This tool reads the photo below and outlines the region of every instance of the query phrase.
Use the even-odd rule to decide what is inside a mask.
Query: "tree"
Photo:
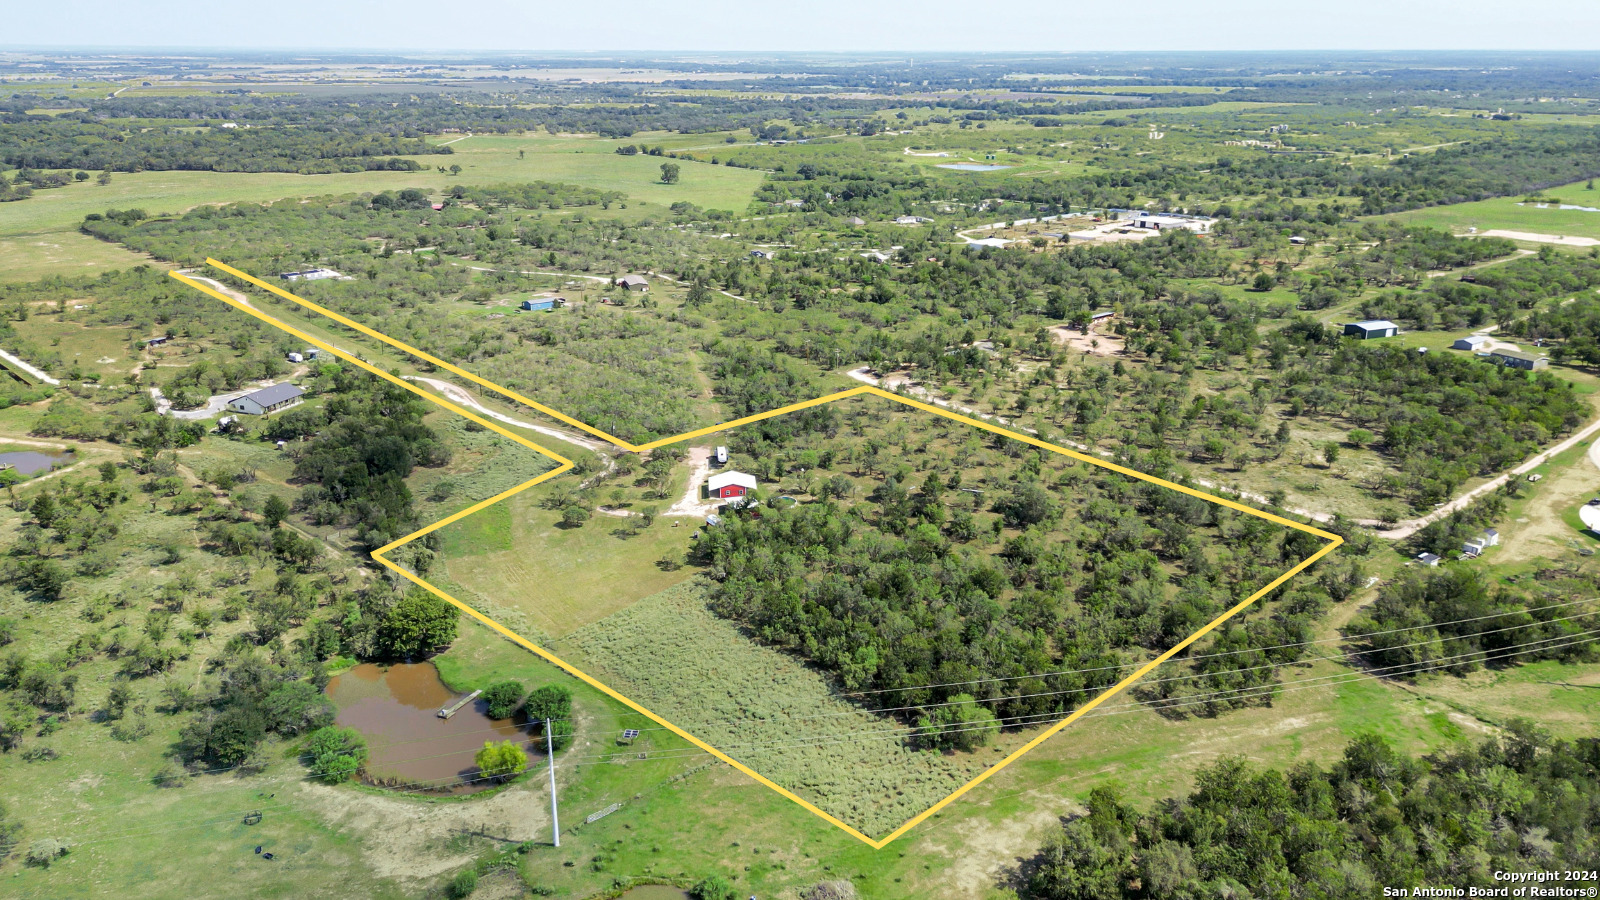
[[[510,740],[499,742],[488,741],[475,755],[474,762],[484,777],[502,779],[514,777],[526,770],[528,760],[522,749]]]
[[[704,277],[698,275],[692,283],[686,297],[685,302],[689,306],[697,308],[710,301],[712,293]]]
[[[1358,448],[1364,447],[1374,439],[1375,435],[1371,431],[1364,429],[1358,428],[1350,431],[1347,436],[1350,443]]]
[[[31,556],[17,562],[14,579],[20,587],[41,599],[54,602],[61,599],[67,583],[67,576],[60,566],[52,560],[35,556]]]
[[[523,685],[514,681],[504,681],[493,684],[486,689],[482,696],[488,706],[487,713],[492,719],[508,719],[522,706],[524,698]]]
[[[1106,847],[1096,835],[1089,819],[1080,817],[1049,837],[1042,848],[1030,877],[1025,895],[1036,900],[1102,900],[1124,896],[1123,883],[1130,867],[1126,856]]]
[[[364,737],[354,729],[340,726],[328,726],[319,729],[311,734],[306,745],[306,753],[311,773],[329,783],[343,783],[356,775],[368,759],[369,753]]]
[[[570,505],[563,509],[560,524],[567,528],[577,528],[582,526],[590,517],[589,509],[576,505]]]
[[[269,528],[276,528],[285,519],[289,512],[289,506],[278,494],[272,494],[265,503],[262,513],[264,521]]]
[[[420,588],[414,588],[391,609],[385,617],[380,630],[381,650],[391,657],[406,658],[424,655],[452,642],[456,637],[458,621],[458,610],[446,601]]]
[[[984,745],[999,731],[999,723],[993,712],[977,703],[974,697],[968,694],[958,694],[951,697],[949,702],[932,710],[920,718],[918,724],[918,737],[924,746],[940,749],[971,750]]]
[[[449,167],[449,171],[452,176],[457,176],[462,172],[462,167],[458,164],[453,164]]]
[[[1327,465],[1331,467],[1338,461],[1340,454],[1340,446],[1338,442],[1334,441],[1329,441],[1323,447],[1323,457]]]
[[[680,165],[671,162],[661,164],[661,182],[667,184],[674,184],[678,183],[680,175]]]
[[[1260,272],[1255,277],[1252,284],[1253,291],[1264,292],[1270,291],[1277,286],[1277,280],[1272,274],[1265,272]]]

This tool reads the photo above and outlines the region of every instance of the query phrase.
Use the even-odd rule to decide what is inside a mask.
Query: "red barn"
[[[733,499],[742,498],[755,491],[757,484],[755,476],[735,471],[728,471],[711,477],[706,484],[709,496],[724,499]]]

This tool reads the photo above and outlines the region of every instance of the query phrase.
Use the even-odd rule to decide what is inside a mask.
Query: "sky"
[[[536,0],[163,0],[31,0],[13,5],[4,15],[0,47],[437,50],[556,52],[595,51],[1023,51],[1399,49],[1600,50],[1600,0],[1151,0],[1069,2],[1046,0],[1002,5],[989,0],[612,0],[585,2]]]

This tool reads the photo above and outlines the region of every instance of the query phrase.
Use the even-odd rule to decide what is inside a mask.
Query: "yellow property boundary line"
[[[858,387],[640,445],[629,443],[225,264],[208,258],[207,264],[330,319],[631,452],[648,450],[815,406],[863,395],[874,395],[1086,463],[1174,490],[1328,540],[1326,545],[1218,617],[1074,711],[947,796],[879,839],[874,839],[771,780],[454,597],[385,557],[385,553],[574,468],[572,461],[440,397],[180,273],[168,272],[173,278],[538,453],[558,463],[553,470],[460,511],[372,552],[372,557],[396,573],[439,596],[508,639],[566,671],[873,848],[884,847],[1111,698],[1344,543],[1340,536],[1085,454],[871,386]]]

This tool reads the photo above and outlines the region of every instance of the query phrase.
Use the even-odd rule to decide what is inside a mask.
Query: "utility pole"
[[[545,729],[547,741],[547,756],[549,768],[552,812],[552,834],[554,847],[560,848],[558,811],[555,774],[554,767],[553,740],[551,728],[551,719],[547,718],[545,722]]]

